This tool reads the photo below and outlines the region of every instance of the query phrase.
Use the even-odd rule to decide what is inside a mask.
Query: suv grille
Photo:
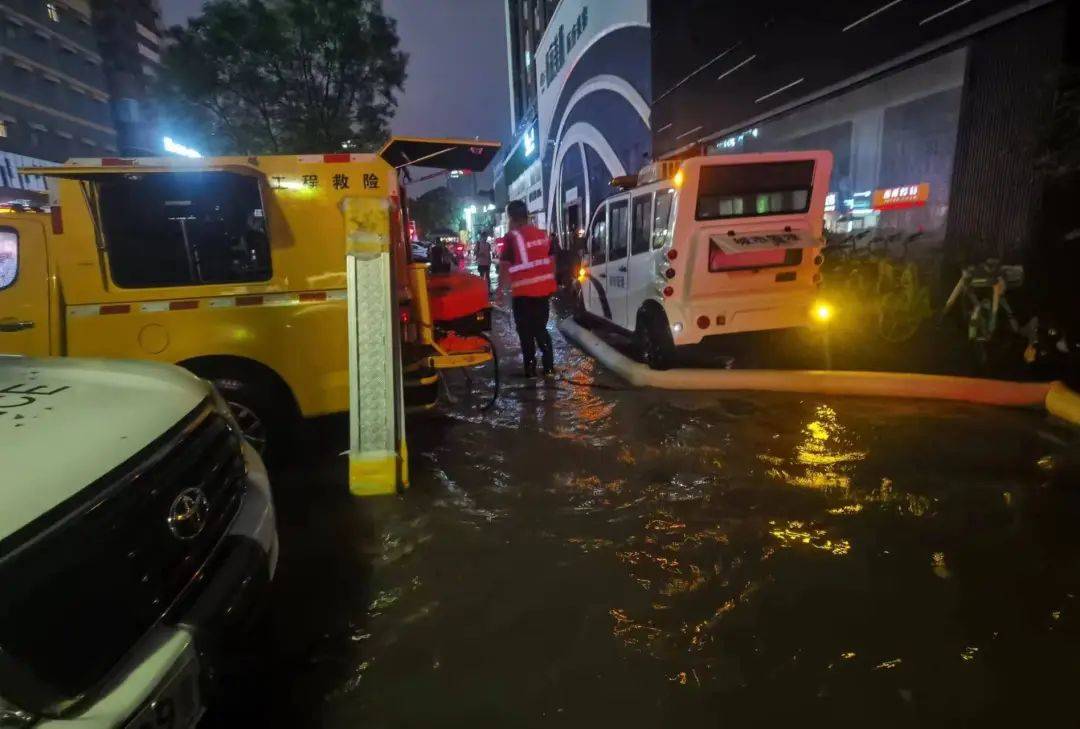
[[[171,431],[110,474],[0,543],[0,585],[0,676],[7,698],[28,709],[41,711],[69,703],[90,691],[143,635],[156,624],[203,568],[238,510],[244,487],[244,469],[239,437],[207,402],[195,410]],[[204,522],[200,530],[189,521],[183,531],[169,528],[170,511]],[[193,500],[199,515],[190,514]]]

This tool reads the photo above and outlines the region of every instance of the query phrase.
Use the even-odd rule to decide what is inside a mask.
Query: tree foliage
[[[1060,78],[1052,115],[1044,133],[1043,148],[1039,160],[1040,168],[1051,177],[1063,177],[1077,174],[1080,170],[1080,67],[1066,65]]]
[[[380,0],[210,0],[187,27],[176,26],[169,31],[172,43],[165,54],[161,106],[166,122],[179,136],[212,153],[253,154],[291,152],[318,152],[340,149],[372,150],[388,137],[388,124],[397,105],[395,94],[403,88],[407,55],[398,49],[396,22],[384,14]]]
[[[436,187],[420,196],[410,200],[410,216],[416,223],[420,230],[421,238],[427,238],[434,230],[443,229],[457,231],[464,228],[464,221],[461,214],[461,207],[459,199],[446,187]]]

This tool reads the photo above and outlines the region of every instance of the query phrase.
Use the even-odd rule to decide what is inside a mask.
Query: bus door
[[[628,260],[630,227],[629,222],[629,198],[625,198],[608,203],[608,252],[607,273],[608,297],[612,313],[610,318],[618,326],[627,328],[626,319],[628,284]]]
[[[589,233],[589,262],[587,268],[588,273],[583,294],[588,312],[611,320],[611,310],[606,289],[607,267],[607,205],[601,205],[594,214]]]

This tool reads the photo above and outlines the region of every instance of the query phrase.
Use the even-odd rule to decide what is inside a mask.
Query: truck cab
[[[618,181],[628,189],[605,200],[595,211],[588,230],[588,263],[580,269],[579,313],[598,319],[634,335],[648,364],[659,369],[670,366],[676,347],[695,344],[717,335],[808,326],[819,286],[824,209],[832,163],[831,153],[814,151],[701,157],[653,164],[633,179]]]

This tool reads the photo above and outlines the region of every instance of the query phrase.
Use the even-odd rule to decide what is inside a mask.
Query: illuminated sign
[[[836,206],[837,196],[835,192],[831,192],[826,195],[824,211],[827,212],[833,212],[836,210]]]
[[[168,136],[163,137],[163,146],[166,152],[190,158],[201,158],[202,156],[198,151],[178,143]]]
[[[752,128],[726,138],[715,143],[717,150],[727,149],[731,149],[742,145],[747,137],[756,138],[760,135],[758,128]]]
[[[924,206],[929,199],[930,189],[929,183],[922,183],[915,185],[910,185],[874,190],[872,207],[877,210],[893,210]]]
[[[536,150],[535,128],[530,128],[524,133],[523,140],[524,153],[526,157],[532,157]]]
[[[872,199],[873,195],[872,191],[855,192],[851,197],[844,200],[846,208],[851,211],[868,211],[872,209]]]
[[[585,31],[588,25],[588,6],[583,6],[575,19],[569,31],[565,31],[564,26],[560,24],[545,54],[545,65],[539,80],[541,90],[546,89],[547,85],[564,67],[568,56]],[[525,64],[528,68],[528,56]]]

